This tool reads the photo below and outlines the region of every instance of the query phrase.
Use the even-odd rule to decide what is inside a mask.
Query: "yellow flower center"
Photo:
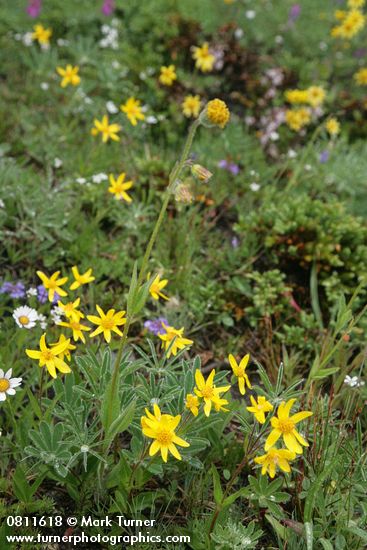
[[[10,385],[9,380],[5,378],[1,378],[3,379],[0,379],[0,392],[5,392],[9,389]]]
[[[55,289],[57,286],[57,285],[56,281],[54,281],[50,279],[51,280],[48,280],[46,284],[44,286],[47,288],[51,289]]]
[[[287,434],[292,432],[294,428],[294,424],[292,420],[288,419],[283,419],[285,420],[279,420],[278,428],[283,434]]]
[[[48,361],[53,360],[54,356],[52,352],[52,351],[47,349],[43,351],[41,356],[44,361]]]
[[[205,386],[201,391],[203,397],[206,398],[210,399],[214,394],[213,388],[212,388],[209,386]]]
[[[113,328],[115,326],[115,322],[114,322],[113,318],[106,318],[101,322],[101,326],[105,329],[109,330]]]
[[[20,316],[18,320],[19,320],[19,322],[23,325],[27,325],[30,321],[28,317],[26,316]]]
[[[80,323],[79,323],[75,321],[71,322],[70,323],[70,327],[71,329],[76,331],[81,330],[81,326]]]
[[[157,435],[156,440],[162,445],[168,445],[172,443],[172,435],[171,431],[166,429],[162,429]]]

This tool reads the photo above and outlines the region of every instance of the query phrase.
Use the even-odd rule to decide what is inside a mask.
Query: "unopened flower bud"
[[[175,200],[178,202],[189,204],[193,201],[193,194],[192,194],[190,186],[184,183],[180,183],[175,189],[174,192]]]
[[[213,174],[207,169],[201,165],[199,164],[193,164],[191,168],[191,172],[194,177],[201,182],[207,183],[212,176]]]

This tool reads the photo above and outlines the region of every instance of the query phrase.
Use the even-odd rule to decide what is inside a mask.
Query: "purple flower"
[[[291,6],[288,17],[288,22],[290,23],[294,23],[299,17],[301,13],[301,5],[299,4],[293,4],[295,5]]]
[[[234,236],[231,240],[231,244],[232,248],[238,248],[239,244],[239,240],[238,237]]]
[[[109,16],[113,14],[115,8],[114,1],[115,0],[104,0],[104,1],[103,5],[101,9],[102,13],[106,16]]]
[[[223,159],[218,162],[218,167],[224,169],[228,169],[228,164],[227,160]]]
[[[48,300],[48,291],[42,284],[37,286],[37,295],[38,301],[42,304],[46,303]],[[53,301],[52,302],[53,305],[57,304],[57,303],[60,299],[60,297],[57,292],[55,292]]]
[[[319,158],[320,163],[324,164],[325,163],[329,160],[329,151],[327,150],[325,150],[320,153]]]
[[[36,19],[39,15],[41,11],[42,4],[42,0],[29,0],[28,5],[26,9],[27,14],[31,17]]]
[[[23,283],[19,281],[18,283],[5,282],[0,289],[0,293],[6,293],[10,295],[10,297],[15,298],[21,298],[25,297],[25,287]]]
[[[165,330],[163,326],[163,323],[168,326],[168,320],[160,317],[160,318],[155,319],[153,320],[149,320],[144,323],[144,327],[154,334],[156,335],[160,334],[164,334]]]
[[[236,163],[230,162],[224,159],[223,159],[218,162],[218,167],[224,169],[225,169],[234,175],[238,175],[240,171],[240,168]]]

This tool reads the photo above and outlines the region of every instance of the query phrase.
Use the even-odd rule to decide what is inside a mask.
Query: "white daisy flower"
[[[38,314],[36,310],[31,308],[27,306],[22,306],[15,309],[13,313],[13,317],[17,325],[21,328],[31,329],[35,326],[38,319]]]
[[[5,401],[7,395],[15,395],[16,392],[15,389],[17,387],[21,384],[23,378],[11,378],[12,373],[12,369],[9,369],[6,373],[0,368],[0,401]]]

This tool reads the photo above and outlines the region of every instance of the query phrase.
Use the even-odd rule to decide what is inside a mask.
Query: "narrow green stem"
[[[180,159],[175,165],[172,170],[169,177],[169,183],[167,187],[161,209],[144,254],[140,270],[138,276],[136,288],[139,289],[145,277],[150,256],[166,212],[174,185],[182,170],[189,155],[195,134],[200,123],[197,119],[191,126]],[[111,423],[112,419],[112,411],[114,399],[117,388],[118,375],[123,352],[127,341],[129,330],[133,320],[133,312],[128,312],[120,344],[115,361],[111,384],[111,393],[107,418],[107,430]]]

